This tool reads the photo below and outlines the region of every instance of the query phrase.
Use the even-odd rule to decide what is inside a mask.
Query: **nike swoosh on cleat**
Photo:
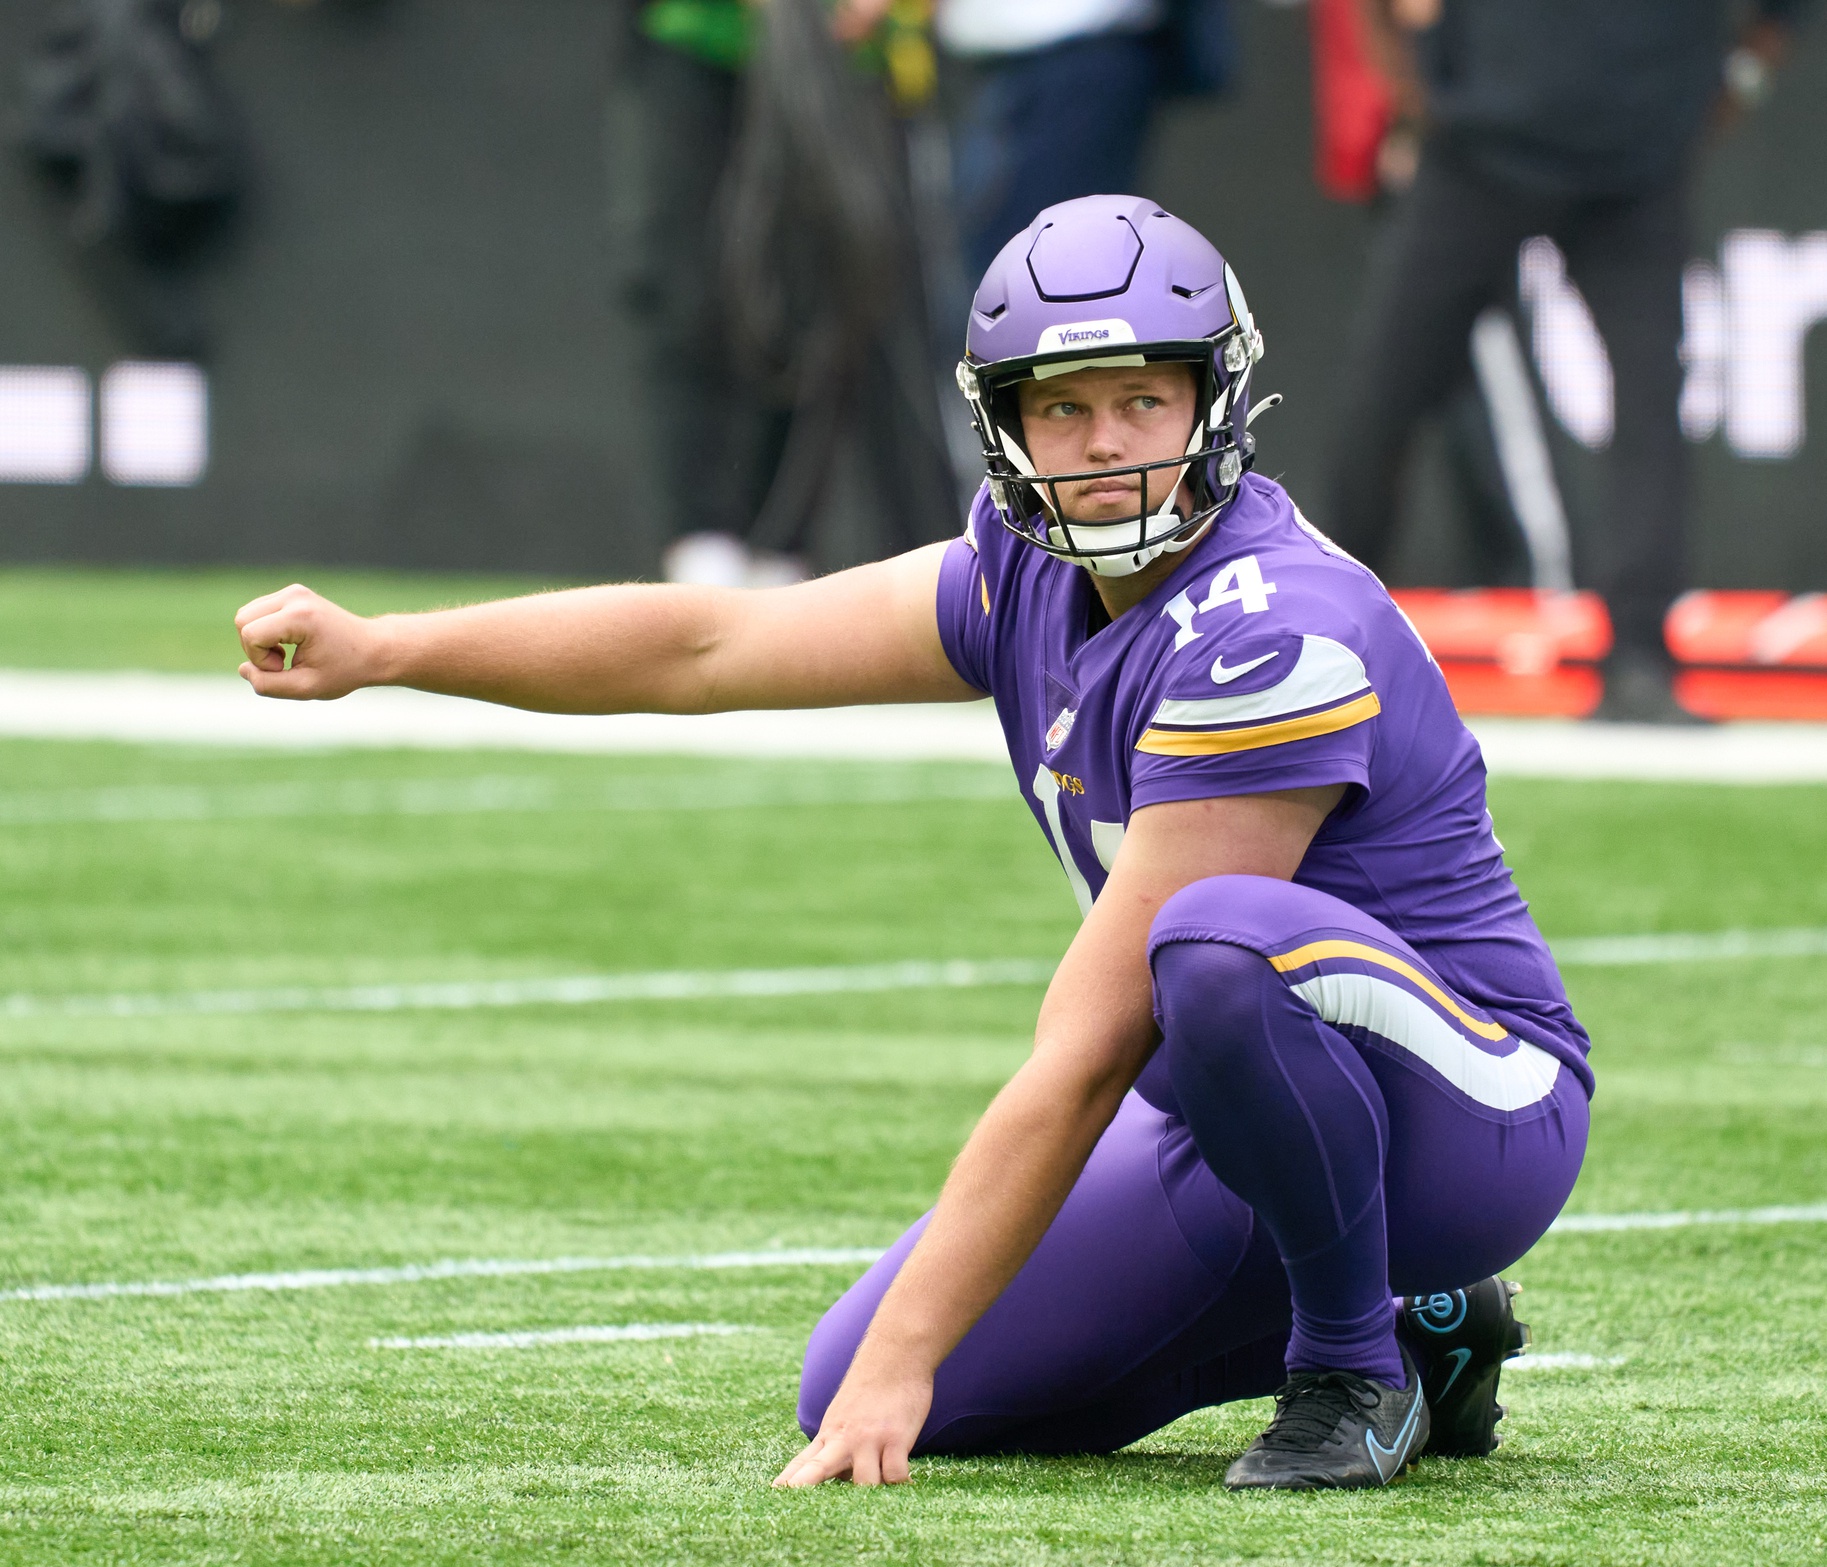
[[[1397,1456],[1405,1454],[1422,1406],[1422,1399],[1418,1394],[1403,1425],[1397,1432],[1394,1443],[1388,1447],[1383,1446],[1373,1430],[1367,1429],[1365,1435],[1366,1445],[1381,1482],[1387,1485],[1393,1473],[1399,1471],[1402,1460]],[[1386,1468],[1385,1459],[1398,1460],[1394,1465]]]
[[[1228,683],[1236,679],[1278,656],[1278,651],[1272,651],[1261,656],[1230,668],[1224,667],[1222,654],[1215,660],[1211,669],[1211,678],[1214,683],[1223,684]]]
[[[1451,1357],[1455,1362],[1454,1370],[1437,1396],[1442,1399],[1464,1369],[1472,1354],[1470,1349],[1462,1347],[1449,1352]]]

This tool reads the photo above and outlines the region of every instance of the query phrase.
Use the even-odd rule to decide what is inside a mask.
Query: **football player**
[[[905,1481],[914,1454],[1109,1452],[1200,1406],[1275,1393],[1273,1420],[1226,1474],[1231,1487],[1312,1488],[1386,1485],[1422,1453],[1487,1454],[1496,1444],[1498,1368],[1524,1339],[1498,1274],[1541,1236],[1573,1187],[1587,1137],[1588,1042],[1492,835],[1481,756],[1426,649],[1376,579],[1309,524],[1278,485],[1252,473],[1251,378],[1264,346],[1236,278],[1211,243],[1148,201],[1103,195],[1048,208],[996,258],[974,298],[960,373],[989,469],[961,538],[779,590],[606,586],[427,614],[360,619],[296,585],[242,609],[243,674],[263,695],[323,699],[369,684],[398,684],[554,711],[689,711],[994,697],[1021,788],[1085,916],[1041,1005],[1032,1055],[990,1104],[933,1207],[821,1320],[807,1350],[798,1418],[810,1441],[776,1483]]]

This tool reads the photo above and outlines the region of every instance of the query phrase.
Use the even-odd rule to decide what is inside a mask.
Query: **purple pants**
[[[1578,1173],[1587,1135],[1587,1093],[1566,1065],[1450,992],[1419,955],[1384,925],[1324,893],[1261,877],[1221,877],[1191,885],[1167,902],[1150,935],[1161,1046],[1094,1151],[1065,1205],[1025,1266],[939,1369],[919,1453],[1112,1451],[1199,1407],[1273,1392],[1289,1369],[1335,1367],[1400,1381],[1391,1296],[1460,1288],[1510,1265],[1536,1241],[1562,1207]],[[798,1414],[802,1430],[814,1433],[883,1295],[927,1222],[924,1217],[825,1314],[808,1344]]]

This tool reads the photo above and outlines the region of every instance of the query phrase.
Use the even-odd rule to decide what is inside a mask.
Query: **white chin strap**
[[[1174,508],[1178,492],[1190,466],[1189,462],[1179,468],[1164,503],[1141,530],[1143,537],[1153,539],[1136,550],[1119,553],[1075,555],[1071,559],[1089,572],[1100,577],[1118,578],[1136,574],[1164,554],[1178,553],[1196,542],[1208,530],[1211,520],[1190,534],[1182,535],[1175,530],[1156,537],[1154,529],[1180,520]],[[1073,549],[1115,549],[1137,536],[1134,521],[1100,524],[1071,522],[1070,537]],[[1031,481],[1041,478],[1020,444],[999,427],[998,432],[1007,455],[1019,471]],[[1203,446],[1205,427],[1203,423],[1194,426],[1185,452],[1189,456]],[[1033,482],[1032,486],[1052,519],[1058,521],[1045,483]]]
[[[1209,518],[1206,523],[1190,534],[1168,537],[1131,553],[1106,555],[1090,555],[1076,558],[1076,563],[1094,575],[1109,578],[1125,577],[1139,572],[1163,555],[1180,552],[1197,541],[1211,525]],[[1128,531],[1119,525],[1108,528],[1074,524],[1072,531],[1075,540],[1084,539],[1090,534]],[[1088,541],[1095,546],[1100,540],[1093,538]]]

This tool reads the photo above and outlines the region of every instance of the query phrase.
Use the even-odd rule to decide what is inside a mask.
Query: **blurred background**
[[[1477,149],[1479,105],[1453,99],[1491,40],[1451,36],[1467,16],[1516,6],[1419,0],[944,0],[784,0],[756,11],[730,0],[23,0],[0,11],[8,138],[0,178],[0,562],[312,566],[768,582],[858,562],[951,533],[977,473],[974,441],[949,378],[975,273],[1042,203],[1127,182],[1210,234],[1242,277],[1269,343],[1262,384],[1288,400],[1259,430],[1264,470],[1401,588],[1540,590],[1548,596],[1412,597],[1437,652],[1468,665],[1461,702],[1510,712],[1587,712],[1611,634],[1602,606],[1567,589],[1617,586],[1634,550],[1677,554],[1686,509],[1686,562],[1646,589],[1650,626],[1679,589],[1728,590],[1686,602],[1684,660],[1727,680],[1697,705],[1743,716],[1826,716],[1827,561],[1827,162],[1827,54],[1807,34],[1805,5],[1689,0],[1660,12],[1669,37],[1584,37],[1608,8],[1555,0],[1529,26],[1559,56],[1616,63],[1538,94],[1540,117],[1576,127],[1608,102],[1669,154],[1648,171],[1497,172],[1541,196],[1544,226],[1607,245],[1565,218],[1669,188],[1686,208],[1678,344],[1680,452],[1628,442],[1636,383],[1620,384],[1579,284],[1592,259],[1526,232],[1455,362],[1453,387],[1400,430],[1365,426],[1397,365],[1351,347],[1373,340],[1375,247],[1404,220],[1418,149],[1429,133]],[[1629,73],[1679,73],[1701,38],[1704,77],[1659,118]],[[1393,453],[1388,516],[1348,517],[1367,490],[1351,441]],[[1614,455],[1627,491],[1674,520],[1620,521]],[[1670,498],[1642,500],[1645,455]]]

